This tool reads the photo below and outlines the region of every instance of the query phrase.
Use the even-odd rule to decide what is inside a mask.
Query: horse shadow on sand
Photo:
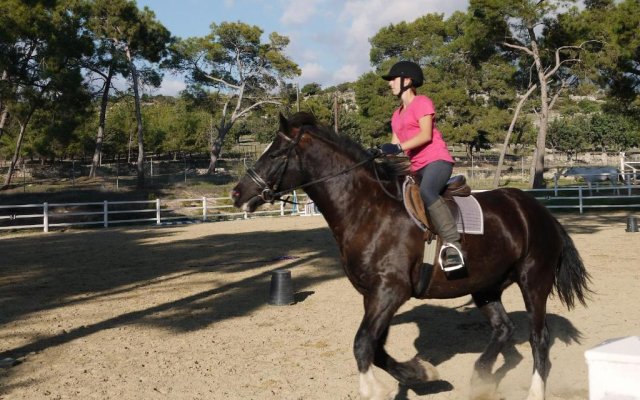
[[[453,308],[423,304],[398,315],[392,320],[392,325],[399,325],[407,323],[415,323],[419,329],[419,334],[414,343],[418,357],[428,361],[436,366],[452,358],[458,354],[471,353],[481,354],[489,342],[491,331],[489,324],[479,311],[468,304],[461,307]],[[497,388],[509,371],[514,370],[525,357],[514,346],[528,342],[529,334],[529,320],[525,311],[507,313],[516,327],[513,336],[501,353],[505,360],[498,359],[492,378]],[[581,334],[569,320],[559,315],[547,314],[547,325],[549,329],[551,352],[556,339],[566,344],[580,343]],[[409,389],[421,396],[454,390],[454,386],[443,377],[439,381],[408,385],[400,384],[398,393],[394,400],[407,400]],[[474,365],[470,364],[464,368],[472,369]]]

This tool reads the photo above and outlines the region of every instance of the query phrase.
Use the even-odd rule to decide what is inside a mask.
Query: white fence
[[[614,186],[600,187],[592,190],[584,186],[568,187],[555,187],[552,189],[532,189],[526,190],[549,209],[577,209],[582,214],[587,209],[603,209],[607,210],[622,209],[627,209],[631,210],[640,208],[640,185],[618,185]]]
[[[50,203],[19,205],[0,205],[0,230],[41,229],[46,233],[52,228],[79,226],[109,227],[118,225],[148,223],[160,225],[214,221],[234,219],[246,219],[251,217],[292,215],[297,216],[320,215],[313,202],[309,200],[306,194],[295,195],[290,199],[297,204],[281,202],[267,209],[249,214],[237,211],[227,198],[174,199],[139,201],[112,201],[77,203]],[[582,186],[526,190],[549,209],[577,209],[581,214],[587,209],[640,209],[640,185],[618,185],[596,188],[596,195],[591,195],[586,187]]]
[[[295,204],[286,203],[281,201],[276,205],[249,215],[245,212],[237,212],[228,198],[175,199],[139,201],[113,201],[74,203],[49,203],[18,205],[0,205],[0,230],[41,229],[46,233],[52,228],[79,226],[100,226],[106,228],[110,226],[126,224],[151,223],[158,225],[193,222],[202,222],[235,219],[246,219],[250,217],[297,215],[319,215],[305,193],[301,195],[294,194],[291,199]]]

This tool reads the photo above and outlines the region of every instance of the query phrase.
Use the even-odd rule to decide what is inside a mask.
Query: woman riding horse
[[[394,112],[391,120],[392,134],[391,143],[386,143],[381,146],[382,153],[394,155],[404,151],[409,156],[411,163],[411,171],[420,177],[420,193],[436,233],[444,240],[440,257],[446,270],[457,270],[464,267],[464,259],[461,251],[460,238],[456,223],[447,205],[440,195],[452,174],[454,162],[440,131],[436,127],[435,107],[431,99],[423,95],[417,95],[416,89],[422,85],[424,80],[423,72],[419,65],[409,61],[400,61],[392,66],[389,73],[382,77],[388,81],[393,93],[401,100],[401,106]]]
[[[434,366],[416,358],[408,362],[397,362],[384,348],[393,314],[410,298],[452,298],[471,294],[475,304],[488,319],[492,332],[489,343],[475,364],[472,388],[479,388],[478,397],[486,395],[485,390],[494,390],[497,383],[493,380],[492,369],[497,357],[514,332],[514,326],[500,301],[503,291],[514,282],[520,288],[531,325],[530,341],[532,348],[534,368],[528,400],[543,400],[545,395],[545,382],[548,376],[550,338],[546,323],[546,302],[553,289],[561,301],[571,309],[576,299],[584,304],[587,291],[588,274],[570,237],[549,211],[532,197],[517,189],[505,188],[474,194],[483,211],[484,235],[466,235],[462,241],[468,275],[461,279],[449,280],[441,268],[433,268],[426,288],[419,284],[423,272],[424,234],[410,218],[398,197],[397,180],[401,178],[386,162],[376,163],[371,154],[353,141],[317,124],[312,116],[300,112],[288,120],[281,116],[279,132],[271,145],[234,188],[232,194],[234,205],[249,212],[294,190],[304,189],[321,211],[339,247],[342,265],[350,282],[364,298],[364,315],[354,340],[354,352],[360,377],[360,394],[366,399],[387,399],[395,397],[374,375],[373,364],[383,369],[404,385],[438,379]]]

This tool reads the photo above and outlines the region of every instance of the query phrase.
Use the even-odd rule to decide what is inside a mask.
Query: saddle
[[[403,199],[405,207],[409,215],[416,224],[424,233],[424,240],[429,243],[434,239],[435,233],[425,208],[419,189],[419,177],[411,175],[407,175],[403,184]],[[471,189],[466,182],[466,178],[460,174],[449,179],[441,196],[443,197],[451,212],[454,219],[458,218],[459,209],[452,197],[467,197],[471,195]]]

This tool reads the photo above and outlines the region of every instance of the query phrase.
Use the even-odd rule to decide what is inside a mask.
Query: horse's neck
[[[385,207],[395,207],[402,204],[385,194],[381,187],[381,183],[373,176],[371,164],[365,164],[343,174],[339,173],[356,164],[356,161],[347,161],[334,167],[331,171],[318,169],[318,172],[312,174],[312,180],[337,174],[334,178],[309,186],[306,191],[309,196],[318,207],[335,235],[339,238],[344,229],[355,229],[358,225],[371,223],[371,218],[375,218],[373,210],[378,210]]]

